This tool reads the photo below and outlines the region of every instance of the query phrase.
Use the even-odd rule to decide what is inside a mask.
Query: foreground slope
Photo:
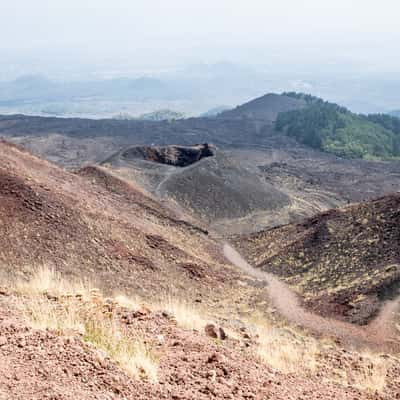
[[[39,265],[53,266],[60,271],[77,276],[86,275],[94,277],[110,289],[130,292],[167,294],[173,281],[176,292],[185,291],[188,286],[193,287],[188,296],[198,296],[202,291],[211,292],[213,287],[229,285],[230,274],[218,255],[215,242],[211,240],[203,229],[177,218],[174,214],[135,186],[111,175],[98,167],[88,167],[80,171],[79,175],[70,173],[35,157],[28,153],[5,143],[0,143],[0,228],[1,246],[0,259],[3,273],[10,273],[17,269],[19,273]]]
[[[180,329],[167,314],[148,311],[144,312],[118,307],[113,312],[113,318],[118,319],[121,329],[134,338],[139,334],[146,338],[147,345],[158,359],[156,382],[135,377],[117,363],[102,349],[98,348],[74,331],[62,332],[52,329],[34,329],[10,307],[4,305],[22,301],[14,294],[6,294],[3,289],[0,298],[0,399],[69,399],[141,399],[145,400],[172,399],[192,400],[221,399],[284,399],[325,400],[335,398],[389,400],[395,398],[400,386],[398,360],[390,356],[371,358],[346,351],[345,355],[336,349],[328,348],[318,354],[318,369],[310,375],[282,373],[267,366],[253,354],[255,343],[249,339],[228,340],[223,343],[209,338],[197,331]],[[308,369],[309,365],[303,365],[303,371]],[[51,300],[57,306],[57,300]]]
[[[400,195],[396,194],[375,200],[321,213],[300,223],[285,226],[237,238],[236,244],[253,264],[259,268],[273,273],[285,280],[301,295],[308,306],[320,313],[341,317],[353,322],[364,323],[377,313],[383,301],[393,299],[399,295],[400,277]]]

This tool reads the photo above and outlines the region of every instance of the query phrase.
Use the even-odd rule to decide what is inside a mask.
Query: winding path
[[[360,326],[329,318],[325,318],[316,314],[310,312],[301,306],[297,296],[286,284],[282,282],[273,275],[253,267],[243,259],[243,258],[233,247],[226,243],[223,247],[223,253],[228,260],[248,275],[264,281],[267,285],[269,296],[274,306],[279,312],[282,315],[290,321],[311,331],[323,335],[335,336],[350,344],[374,347],[378,349],[392,350],[399,349],[400,343],[393,338],[394,334],[391,322],[395,311],[399,304],[399,299],[386,303],[377,317],[366,326]]]

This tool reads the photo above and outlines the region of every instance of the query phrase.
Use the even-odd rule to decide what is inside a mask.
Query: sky
[[[158,68],[189,63],[209,63],[224,61],[251,64],[307,64],[319,68],[324,65],[341,65],[347,63],[383,71],[397,71],[400,67],[398,48],[400,33],[398,18],[400,14],[400,2],[396,0],[256,0],[162,0],[0,0],[0,50],[5,57],[0,68],[32,68],[68,66],[84,66],[88,69],[110,66],[117,63],[139,68]]]

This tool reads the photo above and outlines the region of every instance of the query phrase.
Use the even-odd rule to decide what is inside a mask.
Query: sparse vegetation
[[[164,296],[161,300],[153,302],[142,299],[138,297],[134,298],[122,295],[118,295],[115,299],[120,305],[131,309],[149,308],[150,310],[165,311],[175,319],[178,326],[184,329],[191,330],[196,330],[202,333],[206,324],[211,322],[207,317],[205,311],[198,307],[196,307],[190,302],[188,300],[171,296]]]
[[[129,373],[138,378],[144,378],[153,381],[157,381],[157,369],[158,361],[151,348],[141,337],[139,333],[133,333],[123,328],[114,312],[114,306],[109,300],[105,299],[97,289],[89,289],[81,283],[73,283],[66,280],[53,270],[42,267],[35,272],[29,281],[15,283],[15,289],[22,294],[19,298],[19,308],[33,327],[40,329],[50,329],[55,330],[62,334],[73,331],[82,335],[83,340],[92,344],[103,351]]]
[[[255,353],[261,360],[273,368],[284,373],[310,374],[316,371],[317,365],[317,359],[319,352],[319,346],[317,340],[287,327],[280,327],[270,322],[263,316],[259,314],[255,314],[247,323],[251,326],[257,338],[257,345]]]
[[[296,337],[290,337],[291,334],[281,329],[271,328],[266,331],[259,332],[259,342],[257,354],[262,360],[275,369],[284,373],[311,374],[316,370],[317,364],[316,358],[318,353],[318,346],[316,340],[307,339]]]
[[[347,371],[348,376],[347,379],[347,384],[351,383],[354,379],[354,386],[362,390],[372,393],[378,392],[380,393],[384,392],[387,381],[387,375],[389,367],[388,362],[381,356],[370,353],[362,353],[361,358],[363,361],[363,367],[358,370]],[[351,379],[352,373],[356,376],[352,379]]]
[[[339,349],[334,341],[326,337],[317,339],[303,331],[289,326],[280,326],[270,322],[263,316],[256,314],[248,322],[256,334],[257,344],[255,355],[272,368],[286,374],[292,374],[309,376],[318,373],[325,381],[338,383],[343,386],[354,387],[368,393],[383,393],[387,384],[387,376],[391,363],[388,359],[378,354],[368,351],[364,351],[354,357],[349,358],[350,362],[342,361],[337,369],[329,358]]]
[[[66,279],[52,267],[44,266],[38,266],[28,280],[17,280],[14,284],[15,289],[20,293],[28,295],[38,295],[50,293],[53,295],[79,294],[86,297],[86,298],[90,296],[91,290],[93,288],[93,284],[89,280],[75,279]]]
[[[152,306],[153,309],[157,309],[164,310],[170,313],[175,319],[178,325],[179,326],[184,329],[196,330],[202,333],[206,324],[210,322],[207,318],[204,312],[187,301],[188,300],[175,298],[170,296],[166,298],[158,304]]]

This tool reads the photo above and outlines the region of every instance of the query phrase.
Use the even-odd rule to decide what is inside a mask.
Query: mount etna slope
[[[399,362],[395,355],[379,355],[358,347],[344,348],[340,341],[322,340],[292,325],[271,308],[265,283],[237,270],[222,257],[221,246],[202,228],[176,215],[166,200],[163,206],[139,186],[114,175],[104,167],[92,166],[70,173],[15,146],[0,142],[0,254],[1,274],[0,297],[0,397],[18,399],[171,399],[287,399],[291,398],[316,399],[365,399],[392,400],[399,392]],[[210,155],[191,165],[198,165],[215,157]],[[81,285],[87,279],[94,281],[97,287]],[[394,254],[388,254],[387,261],[393,262]],[[109,297],[102,297],[100,287]],[[173,298],[181,301],[171,306]],[[189,167],[168,167],[184,170]],[[131,297],[115,296],[122,293]]]
[[[53,266],[58,270],[77,276],[86,275],[94,277],[111,289],[142,293],[151,292],[160,293],[169,291],[171,281],[179,280],[176,290],[183,290],[190,285],[194,294],[198,286],[200,295],[203,288],[223,285],[229,281],[226,266],[220,261],[216,244],[198,227],[175,217],[173,213],[155,201],[139,188],[116,177],[98,167],[88,167],[80,171],[78,175],[69,173],[6,143],[0,143],[0,191],[1,247],[0,258],[3,272],[12,273],[18,265],[18,274],[30,269],[35,265]],[[202,285],[202,280],[209,281],[207,285]]]
[[[376,200],[318,214],[302,223],[289,225],[237,238],[236,243],[253,265],[278,276],[285,281],[303,297],[305,304],[317,312],[342,318],[352,322],[365,323],[375,315],[384,301],[394,299],[399,295],[400,279],[400,195],[392,195]]]
[[[176,205],[193,216],[199,218],[220,233],[227,235],[252,232],[293,222],[298,222],[319,212],[357,202],[372,199],[395,192],[400,184],[400,163],[392,162],[357,160],[347,160],[331,155],[307,149],[294,143],[292,147],[281,146],[259,149],[235,149],[215,148],[214,155],[200,160],[195,156],[191,165],[182,168],[175,166],[169,161],[158,161],[154,154],[160,151],[176,154],[181,146],[134,146],[125,148],[108,158],[103,165],[120,176],[138,182],[160,199],[173,199]],[[143,153],[148,154],[144,160]]]
[[[233,158],[221,150],[209,145],[205,144],[191,147],[174,146],[156,147],[130,147],[119,152],[107,159],[103,164],[119,175],[138,181],[148,189],[160,198],[171,199],[186,211],[215,228],[220,221],[230,220],[234,225],[234,220],[258,211],[266,211],[271,213],[289,204],[289,197],[285,195],[268,183],[262,180],[260,175],[242,166]]]
[[[38,155],[67,167],[79,167],[84,163],[102,161],[124,147],[135,145],[166,145],[171,144],[190,145],[194,143],[213,143],[220,147],[234,146],[257,146],[274,142],[274,131],[273,122],[279,112],[295,109],[303,106],[303,101],[280,95],[270,94],[245,104],[232,112],[223,113],[217,118],[193,118],[171,121],[149,121],[108,119],[96,120],[73,118],[49,118],[18,115],[0,116],[0,136],[25,146]],[[254,114],[255,119],[249,116]],[[282,136],[279,132],[275,135]],[[251,114],[252,109],[256,110]]]
[[[344,159],[325,152],[314,150],[275,128],[275,119],[287,112],[304,111],[306,103],[305,99],[282,95],[268,94],[213,118],[193,118],[175,121],[98,120],[31,117],[17,115],[0,117],[0,135],[27,148],[36,154],[64,167],[77,169],[92,163],[100,163],[122,176],[147,188],[159,200],[171,199],[175,201],[174,209],[187,212],[201,219],[221,234],[247,233],[298,221],[322,211],[343,206],[351,202],[368,200],[395,192],[400,184],[400,162],[391,162]],[[170,162],[165,163],[153,162],[164,157],[158,153],[157,147],[166,148],[190,147],[195,143],[212,143],[219,149],[214,157],[205,158],[184,167],[179,167]],[[389,122],[382,116],[375,116],[382,123]]]

